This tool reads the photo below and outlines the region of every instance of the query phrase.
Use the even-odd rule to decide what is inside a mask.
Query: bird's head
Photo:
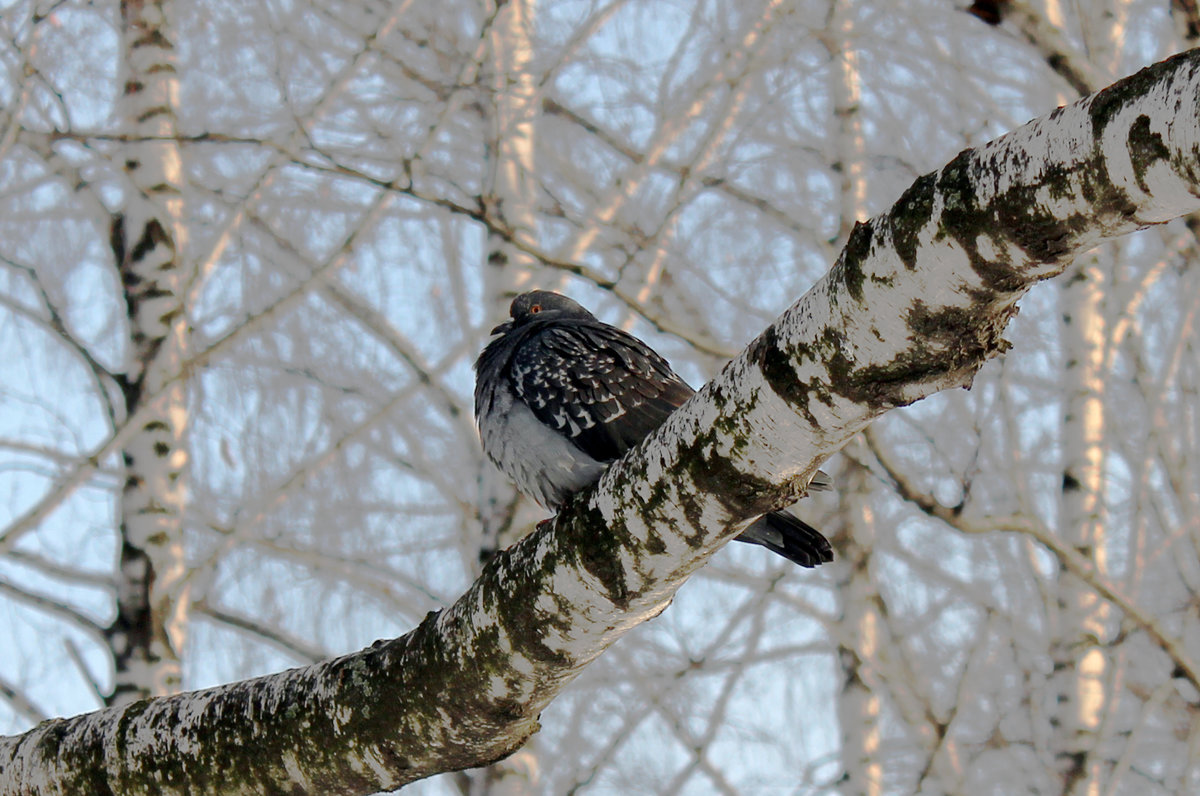
[[[590,319],[595,318],[590,312],[572,299],[552,291],[534,290],[516,296],[511,304],[510,311],[511,319],[501,324],[492,330],[492,334],[506,333],[536,320],[543,321],[569,319]]]

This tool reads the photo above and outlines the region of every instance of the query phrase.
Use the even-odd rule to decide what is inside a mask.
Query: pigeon
[[[572,496],[596,482],[607,467],[657,428],[694,393],[661,356],[636,337],[601,321],[574,300],[552,291],[536,290],[517,295],[510,307],[511,318],[492,329],[493,336],[476,361],[475,416],[485,454],[523,492],[554,513]],[[820,532],[788,513],[776,510],[756,520],[735,540],[760,545],[801,566],[814,567],[832,560],[831,544]],[[830,488],[830,477],[819,470],[809,485],[810,491]]]

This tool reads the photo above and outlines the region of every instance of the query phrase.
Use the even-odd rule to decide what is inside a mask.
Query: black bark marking
[[[110,235],[109,237],[110,247],[114,254],[114,259],[117,266],[121,268],[125,262],[125,219],[123,215],[118,213],[112,217],[110,225]],[[122,276],[123,282],[127,277],[123,271]]]
[[[160,244],[164,244],[170,252],[174,253],[174,245],[163,226],[156,220],[152,220],[145,225],[142,235],[130,254],[131,261],[136,262],[144,258],[146,254]]]
[[[841,256],[833,268],[830,276],[831,280],[842,283],[847,291],[857,302],[861,302],[863,297],[862,287],[864,279],[863,264],[869,257],[874,229],[872,222],[856,222],[843,249]]]
[[[943,197],[944,209],[939,224],[938,237],[950,237],[958,243],[967,255],[972,268],[984,284],[984,289],[971,294],[976,300],[985,302],[1012,297],[1046,276],[1044,270],[1038,275],[1027,274],[1002,255],[986,257],[979,250],[980,240],[996,240],[995,252],[1003,253],[1005,242],[1013,242],[1034,262],[1066,266],[1065,256],[1074,250],[1080,237],[1094,230],[1094,214],[1130,217],[1135,208],[1127,194],[1114,186],[1103,167],[1095,164],[1077,166],[1069,170],[1060,166],[1046,166],[1036,184],[1014,187],[992,199],[987,207],[981,205],[975,189],[984,171],[1002,168],[1022,168],[1024,164],[994,164],[980,161],[968,150],[961,153],[939,173],[937,186]],[[1042,205],[1044,195],[1055,197],[1082,195],[1100,211],[1060,218]]]
[[[637,546],[623,527],[609,526],[599,511],[584,504],[576,514],[575,527],[585,529],[585,539],[577,539],[576,549],[582,566],[602,584],[609,599],[622,610],[628,609],[630,602],[641,594],[630,589],[627,580],[627,574],[620,558],[620,550]]]
[[[829,405],[830,397],[824,385],[801,382],[796,376],[797,366],[801,363],[817,359],[817,352],[807,345],[796,345],[785,348],[782,344],[775,326],[771,326],[751,344],[747,355],[749,360],[758,366],[766,382],[772,391],[811,423],[816,424],[817,419],[809,408],[809,402],[813,397]]]
[[[730,428],[726,420],[726,427],[716,427],[698,435],[692,443],[680,450],[680,458],[699,491],[717,499],[730,515],[744,517],[760,516],[776,507],[780,489],[769,481],[741,471],[729,457],[715,452],[718,441],[733,433],[741,446],[748,444],[745,430]],[[703,545],[713,529],[701,528],[697,533],[685,536],[685,540],[695,549]],[[689,513],[689,520],[696,526],[695,512],[693,507]],[[685,495],[680,498],[686,503],[689,498]]]
[[[1144,114],[1139,116],[1129,130],[1127,144],[1138,187],[1146,193],[1150,190],[1145,178],[1147,172],[1157,161],[1170,159],[1170,153],[1160,134],[1150,129],[1150,118]]]
[[[919,232],[928,224],[932,217],[937,178],[936,172],[920,176],[902,195],[887,217],[891,228],[893,244],[906,269],[911,270],[915,268]]]
[[[1093,134],[1098,141],[1109,123],[1126,107],[1132,102],[1144,98],[1149,88],[1176,73],[1182,71],[1179,62],[1197,59],[1193,51],[1185,51],[1141,70],[1134,74],[1120,80],[1105,89],[1094,97],[1089,107],[1089,112],[1094,126]]]
[[[844,356],[830,361],[830,373],[835,390],[849,399],[879,411],[909,404],[920,396],[913,386],[926,383],[942,384],[948,381],[957,381],[966,385],[986,359],[1008,349],[1009,345],[1000,335],[1015,311],[1015,306],[996,311],[983,321],[978,312],[970,309],[954,307],[931,310],[919,300],[905,318],[911,334],[909,347],[888,363],[854,368]]]
[[[481,579],[487,580],[483,593],[483,606],[495,615],[514,649],[535,662],[556,666],[567,665],[571,662],[563,654],[547,647],[544,629],[553,628],[564,632],[569,626],[570,613],[559,612],[554,615],[539,614],[536,622],[532,622],[533,615],[530,610],[544,589],[544,582],[558,566],[569,566],[559,551],[571,548],[564,545],[558,545],[544,554],[539,577],[522,580],[520,587],[506,589],[496,581],[503,561],[506,570],[520,566],[516,563],[509,564],[505,560],[513,555],[511,549],[499,551],[485,567]],[[486,643],[475,645],[489,652],[495,652],[499,646],[498,636],[493,637],[483,636]],[[505,664],[504,655],[495,661],[496,669],[502,670]],[[557,524],[557,530],[567,534],[567,524]],[[500,597],[511,589],[507,600]],[[470,627],[464,627],[460,632],[470,632]],[[491,666],[481,658],[479,664]],[[485,632],[499,633],[493,628]]]

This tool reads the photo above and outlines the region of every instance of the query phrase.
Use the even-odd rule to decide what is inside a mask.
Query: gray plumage
[[[653,431],[694,392],[659,355],[632,335],[600,321],[575,301],[551,291],[533,291],[516,296],[510,308],[511,319],[493,329],[494,336],[476,362],[475,414],[485,454],[526,494],[554,512],[572,495],[597,481],[607,466]],[[753,523],[736,540],[764,546],[802,566],[812,567],[833,559],[829,543],[819,532],[786,512],[772,512]],[[808,488],[815,490],[829,488],[829,476],[819,471]]]

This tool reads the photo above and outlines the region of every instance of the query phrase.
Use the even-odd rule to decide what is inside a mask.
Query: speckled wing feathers
[[[529,337],[514,354],[511,363],[511,375],[515,391],[541,421],[570,439],[583,451],[598,461],[614,461],[652,432],[693,393],[660,356],[633,337],[617,329],[597,323],[583,322],[550,326]]]

